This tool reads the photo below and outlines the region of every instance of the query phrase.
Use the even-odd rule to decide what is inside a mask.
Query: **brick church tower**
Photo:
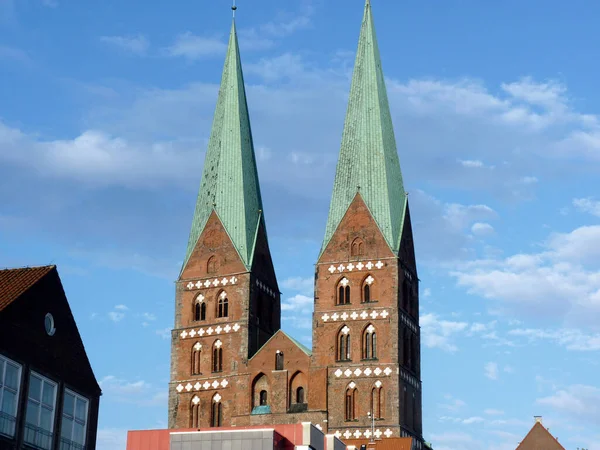
[[[345,123],[324,241],[316,266],[313,326],[313,349],[311,373],[314,377],[325,376],[327,395],[322,396],[321,405],[328,413],[328,429],[345,438],[371,437],[372,414],[375,419],[375,436],[412,436],[420,441],[422,436],[418,281],[408,201],[404,188],[370,3],[366,0]]]
[[[280,295],[268,243],[237,37],[235,21],[232,25],[226,58],[194,216],[184,263],[176,285],[176,306],[175,325],[172,335],[171,378],[169,393],[169,428],[207,427],[229,425],[233,415],[244,414],[249,407],[238,395],[246,395],[247,376],[238,377],[245,372],[248,361],[280,328]]]

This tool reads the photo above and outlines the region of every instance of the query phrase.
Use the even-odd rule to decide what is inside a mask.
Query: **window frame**
[[[17,369],[17,388],[15,394],[14,416],[11,417],[14,419],[14,429],[12,430],[12,434],[4,434],[0,429],[0,434],[12,438],[16,435],[16,421],[19,411],[19,400],[22,388],[22,382],[23,366],[15,361],[1,354],[0,355],[0,363],[2,363],[0,377],[0,406],[2,404],[5,391],[12,391],[12,389],[7,387],[6,382],[6,369],[9,364]],[[8,413],[0,412],[2,414],[10,416]]]
[[[52,448],[52,444],[56,431],[55,426],[57,411],[57,404],[59,387],[58,383],[43,375],[33,370],[30,370],[29,375],[29,381],[25,411],[25,429],[24,443],[41,449],[48,450]],[[44,407],[43,399],[45,383],[54,387],[54,392],[50,425],[51,430],[47,430],[41,427],[41,414]],[[36,437],[40,434],[36,433],[39,430],[50,434],[50,447],[45,447],[34,442],[27,441],[27,425],[34,427],[36,432],[33,436]],[[41,382],[40,397],[39,401],[31,398],[30,392],[32,384],[30,380],[34,377],[38,378]],[[30,406],[30,402],[36,403],[39,408],[39,411],[37,415],[37,423],[33,424],[27,420],[28,410]]]
[[[64,388],[63,395],[63,403],[61,413],[60,436],[60,441],[62,445],[63,439],[68,439],[72,443],[86,447],[88,432],[89,421],[91,400],[88,398],[66,387]],[[81,423],[81,421],[76,418],[77,399],[85,401],[85,420],[83,430],[83,443],[75,442],[73,438],[76,423]],[[74,401],[72,421],[71,437],[67,438],[63,436],[63,427],[65,422],[64,420],[66,415],[64,409],[64,402],[67,394],[74,397]]]

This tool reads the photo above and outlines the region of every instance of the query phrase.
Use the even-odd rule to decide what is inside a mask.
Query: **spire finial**
[[[233,0],[232,8],[231,6],[233,18],[235,18],[235,13],[237,9],[236,2],[236,0]]]

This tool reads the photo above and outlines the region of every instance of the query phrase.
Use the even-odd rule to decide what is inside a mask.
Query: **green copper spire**
[[[326,231],[321,251],[323,252],[355,196],[359,192],[392,250],[398,253],[406,199],[383,73],[373,20],[370,1],[366,0],[364,12],[343,134]]]
[[[232,25],[227,53],[208,147],[205,159],[202,178],[183,268],[185,266],[213,210],[216,212],[244,263],[248,269],[251,267],[257,231],[262,218],[262,204],[244,83],[236,29],[234,20]]]

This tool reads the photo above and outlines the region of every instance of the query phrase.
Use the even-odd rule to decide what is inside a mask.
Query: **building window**
[[[351,361],[350,330],[345,324],[340,330],[338,334],[337,345],[337,361]]]
[[[349,280],[345,277],[340,280],[338,284],[337,295],[337,304],[340,305],[350,304],[350,291]]]
[[[275,370],[283,370],[284,368],[284,354],[280,351],[278,350],[276,353],[276,357]]]
[[[375,328],[371,323],[366,328],[363,333],[362,352],[362,359],[377,359],[377,338]]]
[[[81,449],[85,447],[87,424],[88,417],[89,403],[87,399],[71,391],[66,389],[64,395],[61,426],[61,449]]]
[[[384,417],[383,413],[384,409],[383,402],[383,389],[379,380],[375,386],[372,390],[371,397],[371,410],[373,415],[375,419],[381,419]]]
[[[218,262],[217,257],[213,255],[208,259],[207,264],[207,273],[209,274],[213,274],[217,272],[218,270]]]
[[[363,303],[368,303],[373,301],[373,284],[375,280],[371,275],[369,275],[364,279],[362,287],[362,299],[361,299]]]
[[[222,342],[218,339],[213,345],[212,360],[213,358],[212,365],[212,371],[215,372],[221,372],[222,370]]]
[[[0,356],[0,434],[13,437],[15,433],[15,428],[21,376],[21,366],[6,358]]]
[[[361,238],[357,238],[352,242],[351,247],[351,256],[363,256],[364,254],[364,243]]]
[[[201,353],[202,345],[198,342],[193,346],[192,351],[192,359],[191,363],[192,369],[192,375],[197,375],[201,374]]]
[[[212,398],[211,419],[211,427],[218,427],[222,426],[222,408],[221,397],[218,393]]]
[[[305,403],[305,399],[304,388],[302,387],[298,387],[296,391],[296,402],[297,404],[301,404]]]
[[[219,318],[228,317],[228,300],[227,295],[224,291],[220,293],[218,301],[217,312],[217,317]]]
[[[352,381],[346,391],[345,400],[345,421],[351,421],[355,420],[355,401],[357,388],[356,390],[354,383]]]
[[[200,400],[198,396],[194,396],[192,399],[191,403],[190,414],[190,428],[199,428],[199,414]]]
[[[204,301],[204,296],[200,294],[196,299],[195,301],[194,308],[194,320],[197,321],[202,321],[206,320],[206,304]]]
[[[260,406],[264,406],[268,405],[268,395],[266,390],[261,390],[259,396],[259,402]]]
[[[26,420],[24,438],[24,442],[41,449],[49,449],[52,447],[53,435],[53,429],[56,406],[56,398],[57,384],[33,372],[30,375],[28,397],[26,412]]]

